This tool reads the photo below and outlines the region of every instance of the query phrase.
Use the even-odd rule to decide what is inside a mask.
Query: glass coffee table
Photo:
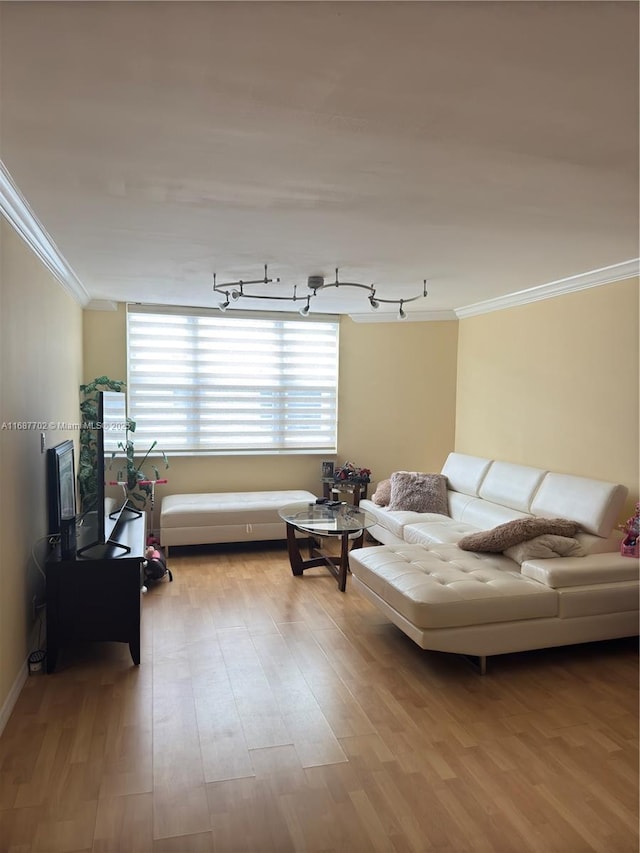
[[[279,514],[286,524],[288,552],[293,575],[300,576],[308,568],[325,565],[338,582],[339,590],[345,592],[348,569],[349,537],[353,537],[353,548],[362,547],[365,530],[376,523],[375,518],[370,514],[350,504],[330,502],[328,503],[298,503],[287,505],[279,509]],[[322,548],[320,539],[326,537],[341,538],[341,547],[339,555],[330,554]],[[308,535],[309,555],[308,559],[303,559],[300,548],[301,538],[295,535],[297,531]]]

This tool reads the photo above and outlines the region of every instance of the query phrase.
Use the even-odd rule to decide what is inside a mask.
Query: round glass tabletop
[[[344,503],[336,504],[321,504],[297,503],[286,505],[278,510],[280,517],[286,522],[301,530],[330,535],[352,533],[366,529],[374,525],[376,521],[375,517],[356,506]]]

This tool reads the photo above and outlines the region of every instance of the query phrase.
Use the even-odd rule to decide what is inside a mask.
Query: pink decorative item
[[[621,555],[625,556],[638,558],[640,555],[640,501],[635,508],[635,514],[629,518],[625,524],[620,526],[619,529],[623,530],[626,534],[621,544],[620,551]]]

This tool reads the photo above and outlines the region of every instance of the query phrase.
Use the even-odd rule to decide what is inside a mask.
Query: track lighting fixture
[[[308,296],[307,299],[306,304],[301,308],[299,312],[301,316],[305,317],[309,315],[310,311],[310,296]]]
[[[265,263],[264,268],[264,278],[246,281],[242,280],[219,285],[216,280],[216,273],[213,274],[213,292],[221,294],[226,298],[218,306],[221,311],[225,311],[230,305],[230,299],[237,302],[244,298],[295,302],[303,299],[305,303],[298,311],[304,317],[309,316],[311,299],[327,288],[337,288],[342,287],[363,289],[368,292],[368,299],[371,309],[376,310],[383,304],[398,305],[398,319],[406,319],[407,314],[403,306],[407,303],[428,297],[427,283],[425,278],[422,292],[413,297],[397,299],[382,298],[377,295],[374,285],[351,282],[339,281],[338,268],[335,269],[335,280],[327,282],[323,276],[317,275],[308,276],[307,287],[309,291],[306,295],[297,295],[297,285],[293,287],[292,293],[288,296],[250,292],[245,292],[245,287],[249,285],[280,283],[280,278],[273,279],[268,277],[267,266]]]

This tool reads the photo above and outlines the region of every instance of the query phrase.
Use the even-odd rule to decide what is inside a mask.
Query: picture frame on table
[[[322,477],[330,478],[334,476],[334,463],[331,461],[323,461],[321,464]]]

